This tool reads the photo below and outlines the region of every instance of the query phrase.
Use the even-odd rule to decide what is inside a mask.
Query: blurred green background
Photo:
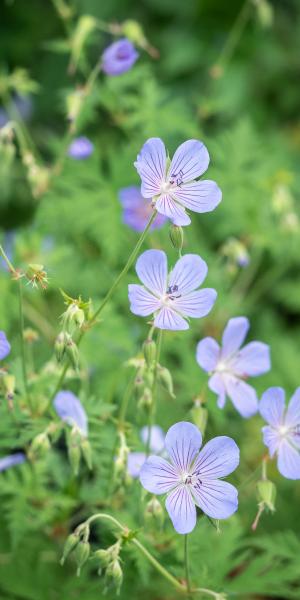
[[[277,485],[276,513],[264,514],[256,534],[250,532],[257,508],[255,485],[264,449],[260,435],[261,418],[242,420],[228,402],[223,412],[216,408],[215,396],[206,389],[207,378],[195,361],[195,345],[205,334],[219,337],[228,318],[245,314],[251,321],[250,339],[258,339],[271,345],[272,372],[253,382],[259,394],[270,385],[282,385],[289,396],[299,384],[300,315],[299,104],[300,5],[297,0],[274,1],[158,0],[63,1],[1,0],[0,32],[0,126],[4,125],[16,94],[25,99],[24,120],[21,124],[27,150],[31,148],[38,168],[30,174],[18,140],[13,153],[9,145],[0,142],[0,219],[2,244],[9,252],[15,266],[25,268],[30,262],[44,265],[50,281],[46,292],[24,286],[25,325],[38,331],[39,338],[32,348],[31,383],[38,407],[33,417],[18,407],[18,394],[22,397],[17,290],[4,267],[0,273],[0,325],[12,343],[12,352],[5,363],[17,379],[16,407],[12,415],[3,399],[0,408],[0,435],[1,457],[25,445],[50,422],[46,404],[60,374],[52,353],[64,306],[59,287],[73,297],[80,295],[97,306],[123,266],[129,251],[137,242],[137,234],[123,224],[118,189],[140,183],[132,162],[148,136],[162,137],[171,154],[187,138],[203,139],[212,158],[207,176],[217,181],[223,192],[223,203],[212,214],[192,215],[192,225],[186,229],[184,251],[199,253],[209,266],[207,285],[218,290],[217,306],[205,320],[193,321],[188,332],[168,333],[164,336],[162,361],[173,374],[176,400],[160,389],[157,421],[165,430],[177,420],[189,419],[194,400],[201,393],[207,401],[209,416],[206,438],[225,433],[238,441],[242,451],[241,465],[233,479],[240,488],[240,508],[238,514],[223,524],[221,535],[203,518],[191,536],[192,576],[199,585],[227,592],[230,598],[300,598],[299,484],[279,477],[275,464],[270,464],[269,476]],[[65,385],[79,395],[89,415],[95,469],[90,473],[82,466],[78,479],[71,474],[62,440],[42,460],[0,474],[1,520],[0,561],[0,600],[92,600],[101,598],[104,590],[92,560],[77,580],[72,560],[62,570],[58,561],[65,538],[73,526],[105,504],[116,432],[112,420],[131,372],[123,364],[138,353],[147,333],[146,321],[129,313],[126,284],[137,280],[133,268],[103,314],[101,323],[87,334],[81,348],[82,366],[81,379],[72,372]],[[77,133],[90,137],[96,148],[88,160],[75,161],[65,155],[68,97],[83,84],[106,46],[113,40],[111,33],[94,29],[80,51],[77,71],[68,69],[74,31],[85,14],[107,23],[123,23],[127,18],[139,22],[150,45],[160,53],[155,59],[140,48],[140,58],[131,71],[119,77],[99,76],[78,120]],[[175,593],[132,548],[124,552],[124,582],[120,598],[172,599]],[[145,540],[153,544],[155,556],[181,578],[182,544],[169,522],[161,533],[145,532]],[[138,482],[117,490],[109,506],[121,521],[133,527],[141,527],[144,503]],[[138,428],[145,423],[145,414],[137,413],[134,397],[130,402],[128,443],[132,449],[139,449]],[[163,248],[172,264],[177,260],[165,227],[150,234],[144,247]],[[105,546],[114,539],[109,529],[98,526],[95,532],[95,546]],[[245,267],[238,266],[240,249],[250,259]]]

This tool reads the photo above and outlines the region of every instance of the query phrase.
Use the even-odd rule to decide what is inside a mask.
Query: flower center
[[[190,485],[194,486],[197,482],[197,478],[196,474],[191,474],[187,472],[183,472],[185,473],[182,473],[182,478],[181,476],[182,482],[186,485]]]

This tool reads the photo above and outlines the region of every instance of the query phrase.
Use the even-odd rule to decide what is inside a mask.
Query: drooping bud
[[[78,543],[75,548],[74,552],[77,565],[77,576],[80,576],[82,566],[83,566],[88,559],[90,554],[90,545],[88,541],[83,540]]]
[[[99,567],[98,574],[101,575],[102,573],[103,568],[106,568],[111,560],[111,556],[109,550],[101,549],[100,549],[96,551],[95,552],[93,556],[99,561]]]
[[[174,248],[181,252],[183,245],[184,239],[184,235],[182,227],[177,225],[171,224],[169,230],[169,236],[172,244]]]
[[[257,493],[259,502],[263,502],[265,506],[272,512],[276,511],[275,510],[276,488],[274,483],[267,479],[263,479],[257,482]]]
[[[62,331],[63,332],[60,332],[56,339],[54,346],[55,354],[56,358],[59,363],[61,362],[64,356],[66,349],[68,339],[68,335],[67,333]]]
[[[166,389],[172,398],[175,399],[175,397],[172,377],[170,371],[165,367],[160,366],[162,365],[158,365],[157,370],[157,376],[159,381]]]
[[[105,581],[106,589],[115,588],[117,596],[119,594],[123,579],[123,574],[122,569],[120,565],[120,560],[116,559],[110,562],[106,570],[105,577]]]
[[[147,338],[143,344],[143,352],[145,360],[146,363],[149,368],[151,368],[155,360],[156,354],[156,345],[154,341],[150,338]]]
[[[87,438],[85,437],[81,437],[81,442],[80,444],[83,457],[87,465],[90,470],[92,469],[92,451],[91,446]]]
[[[73,533],[68,536],[68,537],[65,543],[62,557],[59,564],[63,565],[66,559],[69,555],[75,548],[77,545],[79,541],[79,536]]]
[[[71,363],[73,368],[77,371],[79,367],[79,351],[77,346],[71,337],[72,336],[68,336],[67,342],[66,345],[66,353]]]
[[[151,408],[153,401],[152,392],[151,392],[150,388],[146,387],[143,392],[138,402],[138,407],[142,409],[148,410]]]
[[[70,433],[67,440],[68,454],[70,462],[74,475],[77,476],[79,471],[79,467],[81,456],[81,437],[80,433],[77,428],[73,428]]]
[[[135,44],[144,47],[146,40],[144,33],[140,24],[136,21],[131,19],[127,19],[126,21],[122,23],[122,31],[127,38]]]
[[[76,69],[85,44],[90,35],[97,25],[97,22],[95,18],[89,15],[84,15],[79,18],[71,40],[71,57],[70,72],[74,73]]]
[[[49,438],[47,434],[48,433],[43,432],[35,437],[31,443],[29,451],[29,457],[35,458],[37,456],[41,458],[42,457],[46,455],[49,450],[51,446]]]
[[[156,497],[153,497],[147,504],[144,512],[144,516],[145,520],[149,525],[162,527],[164,520],[164,512],[160,503]]]
[[[85,320],[85,316],[84,311],[77,305],[79,304],[75,302],[70,304],[67,309],[63,314],[62,317],[63,329],[72,329],[72,325],[73,326],[81,328]]]
[[[114,476],[117,477],[121,476],[125,476],[125,475],[127,468],[127,459],[129,451],[129,449],[127,445],[125,436],[123,432],[119,432],[120,443],[117,452],[115,462]]]
[[[191,410],[191,415],[192,419],[195,424],[200,430],[202,434],[203,435],[204,435],[206,428],[208,416],[208,412],[204,405],[203,406],[202,400],[201,398],[197,398],[194,402],[194,406]]]
[[[67,118],[72,124],[77,118],[81,111],[82,106],[84,99],[84,92],[82,89],[78,89],[68,95],[66,99],[66,104]]]

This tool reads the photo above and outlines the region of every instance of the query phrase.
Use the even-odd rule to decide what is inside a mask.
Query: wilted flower
[[[197,346],[196,356],[198,364],[211,375],[208,384],[210,389],[218,395],[218,408],[224,408],[226,396],[230,398],[237,411],[245,418],[249,417],[257,412],[258,404],[257,396],[253,387],[246,383],[244,379],[250,376],[258,376],[270,370],[270,353],[269,346],[263,343],[255,341],[249,343],[241,349],[240,348],[247,334],[250,325],[248,319],[244,317],[237,317],[229,320],[223,333],[222,342],[222,348],[211,336],[201,340]]]
[[[134,46],[127,38],[123,38],[108,46],[104,51],[102,57],[102,69],[107,75],[116,76],[124,73],[131,69],[131,68],[139,57],[139,55]]]
[[[208,442],[199,453],[202,442],[202,435],[195,425],[187,422],[179,422],[171,427],[166,434],[165,443],[165,448],[170,458],[170,462],[158,456],[150,456],[141,468],[140,480],[144,488],[151,493],[160,495],[167,493],[166,508],[176,531],[181,534],[186,534],[192,531],[196,524],[196,505],[209,517],[217,519],[224,519],[230,516],[238,509],[238,494],[236,489],[233,485],[218,479],[230,474],[239,464],[239,450],[233,439],[225,436],[216,437]]]
[[[11,348],[10,344],[7,339],[5,334],[4,331],[0,331],[0,360],[1,360],[7,357],[7,356],[10,352]]]
[[[153,204],[158,212],[170,218],[174,224],[183,226],[188,225],[191,221],[185,209],[189,209],[199,213],[210,212],[220,203],[222,196],[221,191],[215,182],[210,180],[194,181],[207,170],[209,163],[209,154],[203,143],[197,140],[189,140],[180,145],[176,151],[170,165],[167,156],[166,150],[163,141],[159,138],[150,138],[144,145],[134,164],[142,180],[141,193],[144,198],[153,198]]]
[[[137,478],[139,476],[141,468],[145,461],[147,457],[145,452],[129,452],[127,459],[127,468],[128,472],[133,478]],[[165,435],[162,429],[157,425],[153,425],[150,429],[150,442],[149,447],[150,451],[159,454],[163,451],[164,445]],[[149,428],[150,427],[146,426],[141,429],[140,434],[141,440],[146,447],[148,441],[149,433]]]
[[[268,424],[262,428],[264,444],[268,447],[271,458],[277,454],[277,466],[280,473],[285,477],[289,479],[300,479],[300,387],[297,388],[286,408],[285,403],[285,393],[283,389],[279,387],[271,387],[263,395],[259,406],[259,410],[262,416]]]
[[[163,251],[155,250],[148,250],[139,257],[136,264],[137,275],[144,285],[143,286],[134,284],[129,285],[129,292],[130,308],[133,313],[140,316],[147,316],[155,313],[154,326],[161,329],[178,330],[184,330],[189,328],[189,323],[185,320],[189,317],[198,318],[206,316],[210,311],[216,299],[217,294],[215,290],[209,288],[197,290],[204,280],[207,273],[207,266],[200,256],[192,254],[188,254],[179,259],[169,276],[167,270],[167,257]]]
[[[122,188],[119,192],[119,199],[123,209],[123,222],[134,230],[139,232],[143,231],[153,211],[150,200],[142,197],[139,186],[128,186],[130,187]],[[157,215],[155,221],[151,224],[151,229],[161,228],[167,219],[162,215]]]
[[[87,159],[94,151],[94,146],[92,142],[85,136],[81,136],[73,140],[68,149],[68,155],[72,158],[79,160]]]
[[[26,457],[24,453],[20,452],[10,455],[8,455],[2,458],[0,458],[0,472],[17,465],[22,463],[26,461]]]
[[[58,393],[57,394],[54,399],[54,407],[59,417],[70,426],[75,426],[79,429],[80,433],[84,436],[88,436],[88,429],[87,416],[85,411],[79,399],[70,391],[65,390]]]

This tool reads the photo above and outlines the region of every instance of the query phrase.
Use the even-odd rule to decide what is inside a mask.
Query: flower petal
[[[173,302],[174,308],[176,310],[185,316],[196,318],[200,318],[206,316],[211,310],[215,302],[217,295],[217,291],[211,288],[208,288],[192,292],[191,292],[179,298],[175,298]]]
[[[167,258],[165,252],[158,250],[148,250],[142,253],[136,262],[136,271],[139,278],[142,282],[151,292],[159,297],[165,294],[167,282]]]
[[[220,348],[218,343],[214,339],[210,337],[206,337],[198,343],[196,351],[196,359],[201,368],[208,372],[213,371],[217,364],[220,354]]]
[[[189,325],[187,321],[179,314],[175,311],[168,307],[163,307],[159,311],[155,317],[154,322],[155,327],[166,330],[185,330],[189,329]]]
[[[226,397],[226,391],[225,384],[223,378],[219,373],[216,373],[209,379],[208,384],[209,389],[218,395],[218,397],[217,404],[219,408],[223,409],[225,405]]]
[[[192,463],[202,444],[202,436],[198,428],[193,423],[183,421],[173,425],[167,432],[165,440],[165,447],[169,455],[172,462],[181,473],[188,471],[189,467]]]
[[[216,182],[209,180],[203,181],[195,181],[183,184],[181,187],[177,187],[172,193],[175,199],[185,207],[195,212],[200,213],[210,212],[214,210],[221,201],[222,197],[222,193]]]
[[[163,141],[159,138],[151,138],[146,141],[137,157],[137,160],[134,164],[142,180],[141,192],[143,197],[148,198],[156,196],[160,193],[162,183],[165,181],[166,175],[166,160],[167,160],[165,147]]]
[[[277,387],[269,387],[263,394],[261,400],[259,404],[259,412],[266,422],[275,427],[275,428],[283,424],[284,419],[285,401],[285,393],[283,388]]]
[[[164,448],[165,438],[165,434],[161,427],[157,425],[151,426],[150,447],[151,452],[157,453],[161,453]],[[144,426],[140,432],[140,436],[142,441],[146,446],[148,441],[149,431],[149,426]]]
[[[79,399],[70,391],[65,390],[57,393],[55,397],[53,402],[55,410],[60,418],[65,422],[71,426],[76,425],[80,431],[86,437],[88,433],[88,427],[87,416],[85,411]]]
[[[140,478],[141,483],[146,490],[155,494],[163,494],[174,488],[179,482],[179,475],[171,464],[163,458],[156,456],[150,456],[141,467]]]
[[[168,496],[165,503],[166,508],[176,531],[180,534],[186,534],[191,532],[194,528],[196,524],[196,508],[191,494],[187,487],[183,485],[176,487]]]
[[[300,424],[300,387],[298,387],[291,398],[288,406],[285,418],[285,425],[286,425],[290,427],[295,427]]]
[[[200,452],[193,466],[193,472],[196,473],[201,481],[211,479],[215,479],[226,476],[236,469],[239,463],[239,448],[232,438],[225,436],[218,436],[207,443]]]
[[[300,454],[287,440],[283,440],[278,451],[278,460],[277,464],[279,472],[285,477],[293,480],[300,479]]]
[[[192,181],[201,175],[207,170],[209,163],[209,154],[204,144],[198,140],[188,140],[178,147],[173,157],[168,174],[168,179],[176,177],[181,179],[184,182]]]
[[[279,434],[277,430],[270,426],[265,426],[262,428],[263,438],[263,443],[268,447],[270,456],[272,458],[279,447],[281,439]]]
[[[23,452],[20,452],[13,454],[0,458],[0,472],[1,472],[7,469],[22,463],[26,461],[26,456]]]
[[[254,341],[249,343],[241,350],[236,355],[230,365],[236,375],[245,376],[257,376],[269,371],[271,367],[270,358],[270,350],[269,346],[263,343]]]
[[[133,478],[137,478],[139,477],[142,465],[144,464],[147,458],[146,453],[140,452],[129,452],[127,459],[127,470],[131,477]]]
[[[225,519],[232,515],[238,509],[238,493],[236,488],[228,482],[217,480],[206,480],[201,483],[199,480],[197,487],[193,486],[192,491],[196,504],[200,507],[205,514],[212,518],[219,519]]]
[[[224,380],[227,394],[230,398],[237,411],[241,414],[242,417],[247,418],[251,417],[257,412],[258,408],[258,402],[256,393],[253,387],[241,380],[233,376],[229,375],[224,375]]]
[[[11,348],[10,344],[7,339],[5,334],[4,331],[0,331],[0,360],[4,359],[10,352]]]
[[[227,324],[223,333],[222,342],[222,357],[223,359],[227,358],[233,354],[239,349],[245,338],[249,329],[250,324],[246,317],[237,317],[229,320]]]
[[[147,316],[152,314],[160,308],[161,303],[158,299],[142,286],[134,284],[130,284],[128,287],[128,295],[130,303],[130,309],[132,313],[141,316]]]
[[[176,295],[184,295],[197,289],[201,285],[205,278],[208,270],[206,262],[199,256],[195,254],[186,254],[177,261],[169,276],[168,283],[170,287],[178,286],[178,294],[176,291]]]
[[[170,194],[164,194],[159,197],[155,203],[155,209],[161,214],[171,219],[174,224],[178,226],[185,226],[190,224],[191,220],[182,206],[172,198]]]

